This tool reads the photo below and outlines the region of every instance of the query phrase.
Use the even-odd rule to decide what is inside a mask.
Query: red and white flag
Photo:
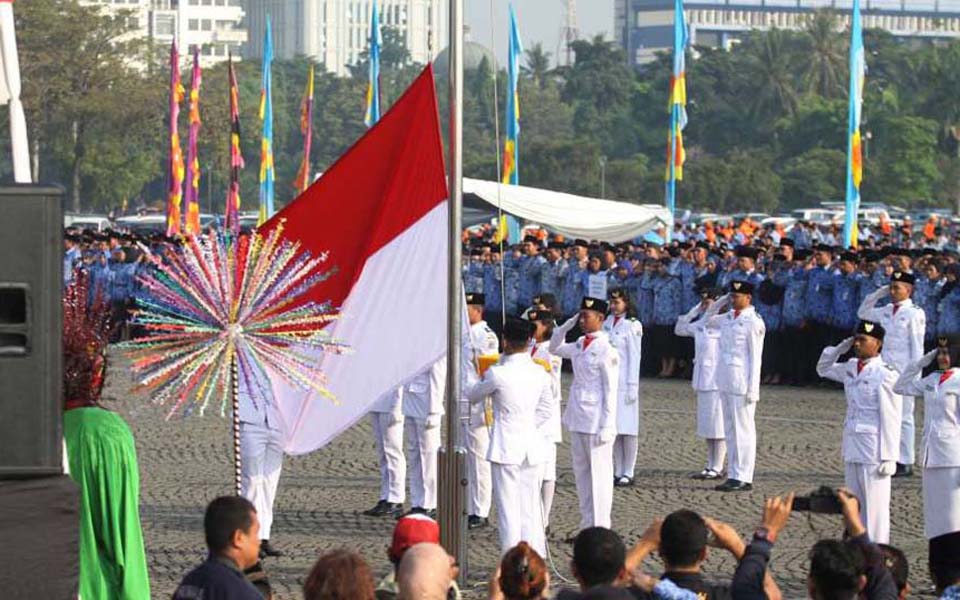
[[[342,317],[331,325],[331,334],[351,346],[351,354],[323,357],[320,366],[338,403],[285,386],[280,378],[273,378],[274,393],[283,422],[286,453],[299,455],[318,449],[363,417],[380,396],[415,376],[446,353],[447,277],[447,188],[433,72],[428,66],[388,113],[300,196],[259,228],[263,234],[285,219],[283,237],[298,240],[312,253],[330,252],[329,264],[338,272],[312,290],[311,299],[331,302],[342,309]]]

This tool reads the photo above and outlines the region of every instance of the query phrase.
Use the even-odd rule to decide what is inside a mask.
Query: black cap
[[[736,247],[736,256],[750,258],[756,260],[761,253],[760,249],[754,247],[746,246],[741,245]]]
[[[710,250],[710,246],[706,241],[702,240],[696,242],[695,247],[698,248],[702,248],[706,250]]]
[[[478,247],[472,247],[469,251],[469,255],[472,256],[482,256],[483,252],[482,248]]]
[[[534,309],[527,312],[527,318],[531,321],[553,322],[555,318],[551,311],[547,310],[538,310]]]
[[[485,305],[485,295],[482,293],[471,292],[466,294],[466,305]]]
[[[911,285],[915,285],[915,278],[914,274],[907,272],[897,271],[892,274],[891,278],[891,282],[897,282],[906,283]]]
[[[536,295],[532,299],[532,304],[537,305],[542,304],[550,308],[556,306],[556,299],[554,294],[550,293],[544,293]]]
[[[611,300],[616,299],[626,299],[627,295],[625,291],[621,288],[614,288],[609,291],[608,295]]]
[[[857,262],[858,258],[856,253],[852,252],[844,252],[840,254],[840,260],[842,261]]]
[[[506,341],[513,343],[521,343],[525,342],[531,338],[534,332],[534,325],[529,321],[517,318],[511,317],[504,323],[503,336]]]
[[[608,307],[607,300],[590,297],[588,296],[583,298],[581,305],[581,310],[591,310],[606,314]]]
[[[797,249],[794,254],[794,260],[806,260],[812,255],[812,251],[808,249]]]
[[[556,241],[550,241],[547,246],[550,249],[555,249],[562,250],[567,247],[565,246],[567,245],[562,242]]]
[[[752,295],[754,291],[754,286],[751,282],[747,281],[739,280],[735,280],[730,283],[729,288],[729,293],[741,293],[748,294]]]
[[[885,329],[878,323],[871,321],[860,321],[857,326],[854,334],[861,335],[865,335],[873,337],[881,341],[883,341],[885,334]]]
[[[589,248],[590,246],[589,242],[583,239],[574,239],[573,246],[578,246],[586,248]]]
[[[784,236],[782,237],[781,237],[779,245],[782,246],[795,247],[795,241],[791,238]]]
[[[536,236],[532,235],[528,235],[524,236],[523,241],[525,243],[529,242],[532,243],[539,245],[540,241]]]
[[[827,244],[822,243],[815,245],[814,249],[819,252],[826,252],[832,255],[835,251],[833,247]]]

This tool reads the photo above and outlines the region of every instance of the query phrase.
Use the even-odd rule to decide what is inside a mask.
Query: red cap
[[[392,543],[388,553],[391,560],[398,562],[407,549],[419,543],[439,543],[440,539],[439,525],[436,521],[423,514],[410,514],[400,519],[394,529]]]

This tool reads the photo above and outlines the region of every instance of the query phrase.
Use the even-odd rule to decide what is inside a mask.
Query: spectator
[[[929,539],[929,570],[938,595],[943,600],[960,600],[960,532],[953,532]]]
[[[807,584],[809,597],[815,600],[855,600],[866,584],[866,577],[862,574],[864,566],[862,557],[850,546],[838,540],[823,539],[817,542],[811,551],[810,558],[810,568]]]
[[[890,573],[896,586],[898,593],[898,600],[906,600],[910,593],[911,588],[908,582],[909,570],[909,566],[908,561],[904,553],[899,549],[886,544],[878,544],[882,555],[884,566]]]
[[[304,600],[374,600],[375,594],[371,571],[366,562],[356,553],[341,549],[333,551],[318,558],[303,585]]]
[[[398,591],[396,575],[403,556],[407,549],[417,544],[424,543],[439,544],[440,536],[438,523],[428,516],[420,514],[412,514],[403,517],[398,521],[393,533],[392,543],[387,550],[388,557],[394,569],[383,578],[377,587],[376,592],[376,600],[392,600],[397,597]],[[455,595],[459,595],[458,589]]]
[[[173,600],[261,600],[261,595],[254,586],[245,579],[243,571],[255,565],[258,561],[260,541],[259,534],[259,523],[255,508],[247,499],[237,496],[225,496],[214,499],[207,507],[204,519],[204,531],[209,554],[208,559],[185,577],[173,595]]]
[[[454,591],[452,584],[459,570],[455,562],[438,543],[421,543],[413,546],[406,551],[400,563],[397,575],[399,593],[397,597],[402,600],[447,600]]]
[[[489,592],[489,600],[533,600],[549,597],[549,573],[545,562],[537,552],[525,542],[521,542],[506,552],[490,583]]]

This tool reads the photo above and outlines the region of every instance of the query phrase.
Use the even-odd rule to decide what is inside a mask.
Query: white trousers
[[[858,498],[860,505],[860,517],[872,542],[882,544],[888,544],[890,537],[890,511],[891,477],[878,475],[878,464],[871,465],[845,462],[845,486]]]
[[[614,475],[618,477],[625,476],[633,479],[635,475],[635,469],[638,457],[639,441],[639,437],[635,435],[630,435],[618,434],[614,442],[613,451]]]
[[[612,454],[613,442],[602,443],[598,434],[570,432],[570,438],[572,461],[581,517],[580,529],[596,526],[610,528],[613,496],[613,465]]]
[[[912,396],[904,395],[902,398],[902,409],[901,436],[899,456],[899,463],[912,466],[915,462],[915,420],[914,416],[915,408],[915,398]]]
[[[520,465],[492,464],[492,478],[497,509],[498,532],[502,555],[521,541],[525,541],[542,556],[546,556],[546,546],[542,510],[540,489],[542,464],[531,464],[526,460]]]
[[[391,413],[370,412],[370,417],[377,451],[381,483],[379,499],[392,503],[402,504],[405,500],[406,460],[404,455],[403,440],[404,419],[401,415],[398,420],[394,423],[395,416]]]
[[[241,461],[241,495],[249,500],[255,507],[260,524],[260,539],[270,539],[273,516],[273,506],[281,472],[283,456],[281,432],[262,425],[240,422]]]
[[[756,459],[756,436],[755,417],[756,403],[747,403],[745,395],[726,394],[722,393],[724,426],[728,456],[728,478],[747,483],[752,483],[754,474]]]
[[[477,427],[464,425],[463,432],[467,454],[465,458],[465,462],[468,485],[467,506],[468,514],[485,518],[489,516],[491,504],[491,465],[486,459],[489,443],[489,432],[485,425]]]
[[[925,534],[928,539],[960,530],[960,467],[928,467],[923,469],[924,526]]]
[[[437,453],[441,444],[440,427],[426,428],[426,419],[406,417],[404,423],[404,435],[406,439],[408,471],[410,482],[410,496],[411,506],[431,510],[436,508],[437,502]]]

